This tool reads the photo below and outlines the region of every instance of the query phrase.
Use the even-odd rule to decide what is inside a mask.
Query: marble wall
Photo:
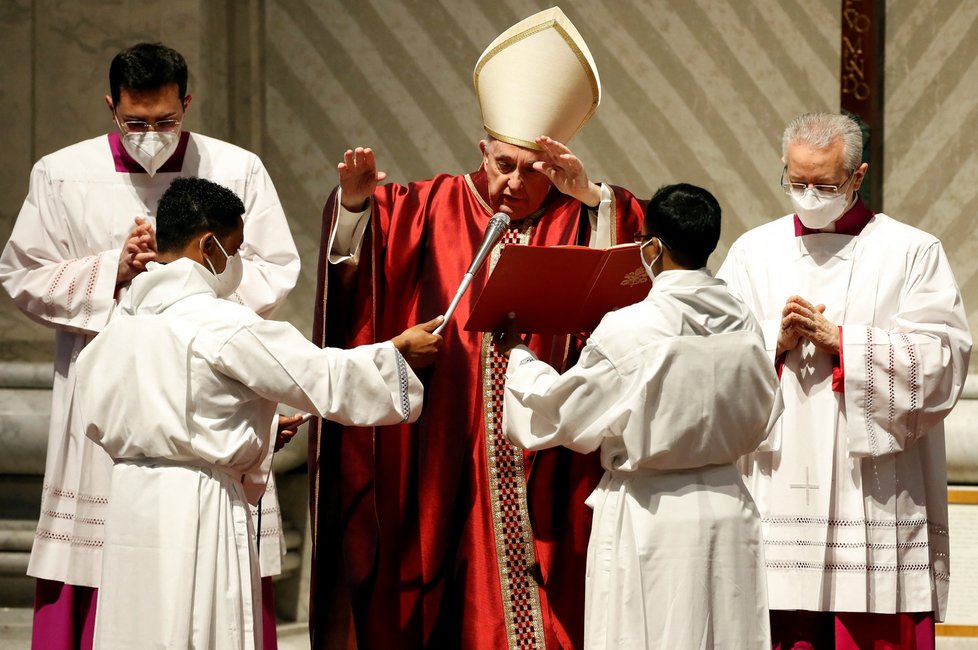
[[[103,101],[109,58],[122,47],[140,39],[162,40],[184,52],[192,68],[189,126],[254,150],[262,156],[285,203],[305,266],[282,316],[309,331],[321,205],[336,180],[335,165],[347,146],[372,145],[391,180],[404,182],[442,172],[465,172],[479,165],[480,114],[471,89],[471,70],[481,50],[502,29],[553,0],[506,0],[491,3],[448,0],[174,0],[163,5],[124,0],[1,0],[0,5],[0,125],[4,154],[0,159],[0,241],[5,240],[24,195],[31,163],[45,153],[112,127]],[[560,3],[590,44],[602,78],[604,98],[597,115],[572,143],[594,178],[612,180],[646,196],[663,183],[686,181],[710,187],[725,208],[724,234],[710,265],[716,269],[736,235],[789,209],[779,186],[780,129],[795,113],[838,107],[840,0],[757,0],[746,2],[652,0],[608,3],[567,0]],[[965,135],[978,128],[978,106],[972,97],[978,76],[978,3],[889,0],[887,4],[884,209],[891,214],[935,233],[944,241],[974,322],[978,316],[978,265],[971,216],[978,204],[978,158]],[[50,333],[27,321],[0,295],[0,360],[45,357]]]
[[[931,0],[912,2],[889,0],[886,47],[884,210],[892,216],[930,232],[942,240],[963,295],[973,333],[978,332],[978,228],[973,227],[978,207],[978,151],[973,143],[978,124],[978,3]],[[972,372],[978,372],[978,363],[972,353]]]
[[[0,239],[5,239],[26,189],[29,166],[42,154],[111,127],[103,102],[108,62],[116,50],[138,39],[160,39],[181,50],[190,62],[192,103],[187,125],[260,152],[277,185],[306,265],[283,315],[305,330],[309,328],[321,205],[335,181],[335,165],[347,146],[374,145],[383,167],[395,182],[427,177],[438,171],[464,172],[479,166],[480,114],[471,89],[471,68],[482,49],[503,28],[550,3],[524,0],[495,3],[275,0],[252,0],[242,3],[178,0],[163,7],[123,1],[73,3],[44,0],[5,2],[0,22],[4,59],[15,63],[0,69],[0,108],[13,117],[3,122],[14,154],[0,162]],[[742,3],[614,3],[605,7],[577,0],[561,4],[591,45],[602,76],[604,100],[598,114],[572,144],[596,179],[611,179],[646,196],[661,184],[682,180],[712,187],[727,209],[724,248],[735,235],[784,209],[778,187],[778,131],[785,118],[809,107],[827,108],[837,104],[838,19],[833,0]],[[44,357],[49,333],[26,320],[1,297],[0,358]],[[784,65],[793,49],[802,63]]]
[[[0,144],[0,241],[6,241],[27,191],[30,168],[42,155],[115,127],[103,98],[109,92],[108,69],[112,57],[123,48],[140,41],[161,41],[179,50],[190,63],[190,89],[194,97],[184,126],[254,149],[262,137],[263,93],[259,77],[263,4],[258,0],[172,0],[166,3],[145,3],[132,0],[0,0]],[[0,360],[44,360],[52,357],[51,332],[22,316],[4,292],[0,291]]]
[[[554,0],[170,0],[164,4],[125,0],[0,0],[0,241],[5,243],[26,191],[31,164],[44,154],[113,127],[104,102],[109,61],[118,50],[140,40],[160,40],[183,52],[190,65],[192,102],[185,126],[230,141],[261,154],[282,198],[304,263],[299,283],[280,315],[309,332],[322,204],[336,180],[335,166],[348,146],[372,145],[391,181],[404,182],[442,172],[466,172],[479,166],[480,115],[471,86],[471,70],[481,50],[503,29]],[[780,131],[789,118],[807,110],[835,110],[839,105],[840,0],[631,0],[600,3],[587,0],[561,0],[560,5],[587,39],[601,74],[604,100],[595,117],[572,143],[594,179],[611,180],[647,197],[661,184],[684,181],[711,188],[724,206],[725,226],[720,246],[710,263],[715,270],[737,235],[789,210],[780,188]],[[978,158],[970,136],[978,129],[978,3],[943,0],[887,0],[884,207],[889,214],[934,233],[943,240],[974,324],[978,324],[978,259],[973,216],[978,206]],[[33,517],[38,485],[10,483],[18,472],[40,473],[43,440],[36,420],[45,399],[17,371],[17,384],[0,384],[4,462],[0,468],[6,518]],[[43,362],[51,358],[51,332],[22,316],[0,290],[0,362]],[[976,391],[972,391],[949,425],[952,479],[974,481],[973,418]],[[294,484],[294,504],[300,504],[304,486]],[[296,597],[294,617],[302,618],[302,597]],[[305,515],[301,507],[291,515],[299,523]]]
[[[838,105],[839,18],[836,0],[761,0],[754,2],[678,2],[667,0],[603,3],[572,0],[559,3],[588,42],[602,77],[603,101],[596,115],[571,144],[594,178],[611,180],[647,197],[660,185],[684,180],[711,188],[725,207],[724,239],[712,262],[717,268],[730,242],[746,229],[787,210],[780,188],[780,132],[786,119],[807,109],[827,109]],[[485,3],[442,0],[382,2],[266,0],[267,137],[263,155],[279,186],[295,207],[291,211],[298,235],[309,254],[316,250],[316,209],[336,181],[335,166],[348,146],[374,146],[380,165],[397,183],[429,177],[437,172],[467,172],[480,165],[481,116],[472,88],[472,69],[481,51],[500,31],[524,17],[554,3],[544,0],[513,0]],[[305,301],[314,282],[314,266],[305,266],[298,300]]]

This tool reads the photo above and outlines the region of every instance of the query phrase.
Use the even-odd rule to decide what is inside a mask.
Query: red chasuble
[[[540,245],[587,244],[591,232],[587,211],[581,203],[552,189],[539,213],[511,225],[486,266],[476,277],[445,330],[442,350],[434,365],[419,372],[426,388],[424,410],[417,424],[367,429],[328,425],[310,436],[310,475],[314,541],[312,631],[314,649],[354,634],[359,648],[513,648],[582,647],[586,550],[592,513],[583,503],[601,476],[598,454],[583,456],[561,449],[526,454],[511,446],[501,432],[501,392],[505,362],[496,352],[489,335],[461,330],[502,246],[514,243]],[[335,192],[326,205],[319,267],[314,340],[321,345],[346,347],[390,339],[407,327],[444,313],[480,244],[491,215],[485,172],[481,170],[465,176],[444,175],[405,186],[391,184],[377,188],[358,266],[326,264],[327,248],[335,207]],[[627,191],[614,187],[612,244],[628,241],[641,222],[644,207]],[[535,353],[559,369],[573,364],[578,348],[571,336],[536,336],[528,341]],[[352,622],[339,613],[352,611]]]

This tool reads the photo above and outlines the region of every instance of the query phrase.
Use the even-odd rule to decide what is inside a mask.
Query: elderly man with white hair
[[[792,202],[793,213],[749,231],[734,243],[718,275],[746,302],[762,325],[768,350],[780,373],[786,409],[766,444],[743,460],[746,480],[762,517],[774,647],[863,648],[883,640],[898,648],[934,648],[934,623],[944,616],[949,580],[946,479],[943,421],[958,400],[966,375],[972,341],[961,296],[941,243],[934,236],[869,209],[856,194],[869,166],[861,160],[863,142],[859,124],[845,114],[813,113],[794,118],[784,131],[782,186]]]

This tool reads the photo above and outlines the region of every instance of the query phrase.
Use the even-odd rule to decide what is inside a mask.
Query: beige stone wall
[[[2,0],[0,4],[0,179],[0,241],[6,241],[27,191],[32,163],[49,152],[114,128],[103,97],[109,93],[108,69],[112,56],[124,47],[140,41],[161,41],[179,50],[190,63],[190,88],[193,98],[184,126],[253,148],[262,131],[263,85],[259,79],[262,6],[257,0],[226,1],[174,0],[162,4],[130,1]],[[51,358],[51,331],[26,319],[0,290],[0,360],[20,359],[37,360]]]
[[[32,163],[45,154],[112,128],[112,121],[103,97],[108,93],[108,67],[113,55],[125,46],[141,40],[163,41],[180,50],[188,59],[200,61],[204,42],[199,2],[176,0],[164,4],[129,2],[74,2],[66,0],[1,0],[0,7],[0,128],[0,240],[6,242],[27,190]],[[36,325],[21,314],[0,290],[0,359],[45,359],[51,357],[51,331]],[[191,129],[200,127],[201,115],[191,114],[187,121]],[[208,73],[196,65],[191,79],[196,83]]]
[[[933,234],[942,241],[962,292],[973,334],[978,330],[978,232],[975,225],[978,214],[978,157],[975,138],[978,133],[978,3],[935,0],[913,2],[887,1],[886,77],[884,181],[884,212]],[[971,372],[978,372],[978,364],[972,362]]]
[[[282,314],[306,332],[310,326],[321,204],[336,181],[335,166],[347,146],[372,145],[391,180],[403,182],[441,172],[465,172],[479,165],[480,116],[471,87],[471,70],[480,52],[500,30],[552,2],[533,0],[482,2],[455,0],[255,0],[214,2],[178,0],[162,5],[123,1],[4,0],[0,5],[0,103],[4,156],[0,157],[0,239],[5,239],[25,193],[30,165],[42,154],[110,127],[104,104],[108,61],[116,50],[139,39],[163,40],[184,52],[192,69],[190,126],[260,153],[280,192],[305,264],[300,282]],[[706,186],[718,196],[725,210],[724,237],[710,264],[716,269],[733,239],[748,228],[788,211],[788,204],[778,187],[781,128],[792,115],[808,110],[833,110],[838,106],[839,0],[651,0],[602,3],[566,0],[560,4],[588,41],[602,77],[603,101],[597,115],[571,144],[595,178],[610,180],[645,196],[664,183],[686,181]],[[978,291],[971,218],[978,201],[970,135],[978,124],[974,90],[978,85],[977,4],[924,0],[913,2],[892,0],[888,5],[884,208],[892,214],[942,237],[974,317],[978,317]],[[48,334],[22,317],[3,299],[0,313],[0,356],[13,350],[11,341],[43,341]]]
[[[735,235],[787,210],[779,186],[780,131],[788,117],[807,109],[838,106],[839,20],[836,1],[676,2],[667,0],[603,3],[574,0],[560,4],[588,41],[602,78],[603,102],[596,115],[571,144],[594,178],[610,180],[646,197],[662,184],[686,180],[713,189],[725,208],[724,240],[711,265],[718,266]],[[481,51],[503,28],[552,3],[526,0],[503,3],[449,2],[331,2],[266,1],[266,49],[268,136],[263,154],[287,196],[308,205],[318,205],[336,182],[334,168],[346,147],[366,144],[376,148],[380,164],[396,182],[420,179],[441,171],[466,172],[480,164],[477,142],[482,136],[480,114],[472,89],[472,68]],[[319,225],[300,217],[301,237],[313,242]],[[312,285],[312,264],[305,267],[302,280]]]

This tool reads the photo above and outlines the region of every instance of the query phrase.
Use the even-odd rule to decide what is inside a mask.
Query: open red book
[[[624,244],[606,249],[594,249],[578,246],[535,246],[509,245],[503,248],[496,264],[465,325],[465,330],[489,332],[497,330],[504,324],[508,313],[515,312],[518,329],[523,333],[561,334],[591,332],[607,312],[640,301],[646,297],[651,287],[651,282],[642,265],[637,244]]]

